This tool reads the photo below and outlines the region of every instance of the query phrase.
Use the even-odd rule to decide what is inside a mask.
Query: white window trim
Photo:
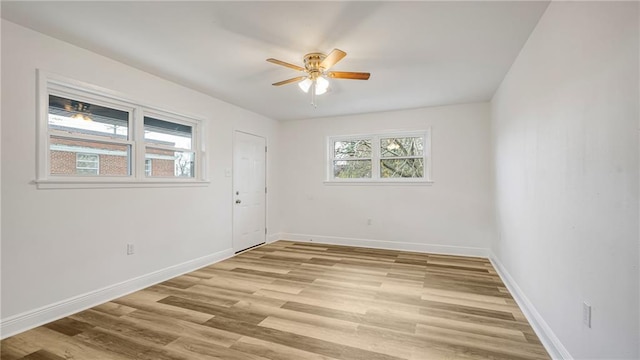
[[[39,189],[73,188],[176,187],[208,186],[210,182],[206,177],[205,121],[199,117],[180,114],[138,101],[124,94],[37,69],[37,90],[38,94],[37,105],[37,173],[34,182]],[[54,131],[49,131],[48,122],[48,110],[49,94],[69,97],[130,112],[128,140],[96,138],[97,141],[127,144],[131,146],[131,176],[106,176],[96,177],[68,175],[50,175],[49,140],[50,135],[59,135]],[[195,153],[195,162],[194,177],[156,178],[145,176],[145,168],[136,164],[144,164],[144,124],[143,119],[145,115],[158,117],[194,127],[191,151]],[[58,134],[67,138],[75,138],[71,133]],[[84,135],[81,139],[89,139]]]
[[[343,135],[337,136],[328,136],[326,140],[326,151],[325,172],[326,172],[324,184],[329,185],[426,185],[433,184],[432,178],[431,141],[431,127],[425,130],[415,131],[394,131],[380,132],[369,134]],[[380,160],[391,158],[389,157],[382,158],[379,150],[380,139],[394,137],[422,137],[424,146],[423,152],[423,156],[414,156],[405,158],[423,158],[424,164],[424,178],[380,178]],[[372,156],[369,158],[362,158],[362,160],[372,160],[372,178],[337,178],[333,177],[334,141],[362,140],[364,139],[370,139],[372,143]]]

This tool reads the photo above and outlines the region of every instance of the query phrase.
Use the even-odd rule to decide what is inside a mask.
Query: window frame
[[[205,155],[205,128],[203,118],[181,114],[135,100],[123,94],[62,76],[37,69],[37,141],[36,178],[35,183],[39,189],[72,188],[96,188],[208,186],[209,182],[206,177]],[[112,176],[51,174],[50,153],[50,139],[51,135],[66,138],[96,141],[130,146],[129,175]],[[154,117],[167,121],[192,126],[192,150],[195,164],[193,177],[149,177],[145,175],[144,115]],[[127,139],[113,139],[85,134],[79,135],[57,130],[50,130],[48,121],[49,111],[49,95],[59,96],[129,112],[128,134]]]
[[[432,178],[431,161],[431,128],[425,130],[413,131],[389,131],[366,134],[347,135],[327,136],[326,141],[325,184],[350,185],[428,185],[433,183]],[[334,175],[334,169],[333,165],[335,160],[344,160],[335,158],[335,150],[334,145],[336,141],[353,141],[356,140],[370,140],[372,144],[372,153],[370,159],[372,163],[372,174],[371,178],[336,178]],[[384,159],[393,159],[396,158],[423,158],[424,177],[418,178],[384,178],[380,176],[380,162]],[[380,149],[380,143],[381,139],[395,138],[402,138],[405,137],[422,137],[423,141],[423,156],[395,157],[382,157]],[[363,158],[360,160],[368,160],[369,158]]]

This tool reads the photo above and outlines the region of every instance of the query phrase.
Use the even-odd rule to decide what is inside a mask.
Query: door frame
[[[234,129],[233,131],[232,146],[232,167],[231,172],[232,176],[231,197],[230,202],[231,206],[232,234],[232,249],[235,254],[264,245],[266,244],[268,239],[267,233],[268,225],[267,227],[268,211],[268,199],[267,195],[268,191],[267,183],[268,163],[268,137],[242,130]],[[235,237],[235,208],[234,204],[235,178],[235,147],[237,143],[236,138],[236,133],[244,133],[242,134],[258,137],[264,139],[265,146],[264,159],[264,185],[265,189],[264,198],[264,221],[265,227],[264,242],[245,249],[236,250]]]

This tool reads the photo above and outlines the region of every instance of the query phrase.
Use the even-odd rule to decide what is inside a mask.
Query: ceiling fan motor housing
[[[309,53],[304,56],[304,62],[306,71],[309,73],[309,77],[313,80],[321,76],[326,69],[320,66],[321,62],[326,58],[326,55],[319,53]]]

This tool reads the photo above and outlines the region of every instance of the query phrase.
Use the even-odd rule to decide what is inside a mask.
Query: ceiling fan
[[[342,79],[368,80],[371,73],[361,72],[328,71],[332,67],[346,56],[346,52],[338,49],[334,49],[327,55],[320,53],[309,53],[304,56],[304,67],[292,64],[272,58],[267,59],[268,62],[287,67],[307,74],[274,83],[271,85],[280,86],[297,82],[300,88],[306,93],[311,91],[311,104],[316,107],[315,96],[324,94],[327,90],[329,85],[327,78]]]

